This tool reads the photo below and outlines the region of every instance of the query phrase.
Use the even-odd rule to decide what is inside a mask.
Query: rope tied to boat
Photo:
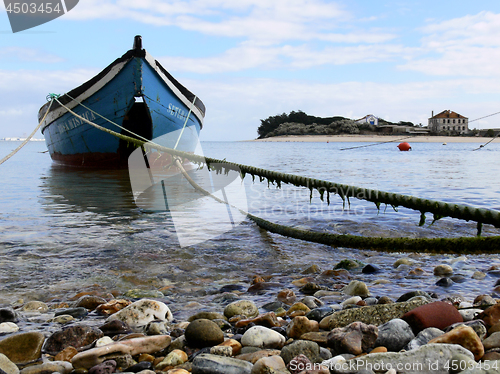
[[[307,188],[311,191],[311,200],[315,189],[323,202],[326,193],[327,203],[330,204],[330,194],[336,194],[340,196],[345,207],[346,200],[349,205],[352,197],[362,200],[373,202],[379,210],[382,203],[395,209],[400,206],[417,211],[421,213],[419,225],[425,224],[425,213],[432,213],[434,221],[447,217],[478,222],[478,236],[474,237],[446,238],[400,238],[362,237],[351,235],[327,233],[320,233],[277,224],[247,213],[248,217],[260,227],[271,232],[303,240],[335,246],[390,251],[419,251],[437,253],[491,253],[500,251],[500,236],[480,237],[482,224],[490,224],[500,229],[500,215],[499,211],[421,198],[354,186],[274,171],[197,155],[165,147],[150,141],[145,141],[121,134],[92,122],[74,112],[55,98],[57,102],[69,112],[84,122],[107,133],[137,146],[153,149],[186,159],[200,166],[206,165],[209,169],[219,173],[227,173],[231,170],[239,172],[242,179],[248,174],[252,176],[253,182],[257,176],[260,182],[267,180],[268,185],[275,184],[279,188],[284,183]]]
[[[3,165],[2,164],[13,156],[22,148],[27,144],[39,129],[45,120],[49,112],[53,102],[53,100],[51,99],[48,107],[42,119],[37,126],[33,131],[19,146],[6,156],[0,160],[0,165]],[[46,97],[48,97],[51,95],[56,95],[54,94],[50,94]]]

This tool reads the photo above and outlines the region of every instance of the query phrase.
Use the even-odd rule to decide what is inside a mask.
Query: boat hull
[[[87,123],[84,119],[110,130],[126,135],[142,139],[151,140],[178,130],[184,128],[181,139],[165,146],[176,146],[178,150],[193,151],[203,124],[204,108],[203,103],[168,74],[159,63],[143,50],[131,50],[90,81],[61,97],[59,100],[79,116],[74,115],[61,105],[51,109],[42,129],[50,155],[54,161],[69,165],[92,167],[126,167],[128,156],[136,147]],[[48,107],[47,103],[40,109],[39,118],[43,118]]]

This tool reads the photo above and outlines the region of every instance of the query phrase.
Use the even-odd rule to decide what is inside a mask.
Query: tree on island
[[[293,111],[288,114],[284,113],[279,115],[271,116],[266,119],[261,120],[261,124],[258,128],[258,139],[276,136],[293,135],[325,135],[348,134],[358,134],[362,132],[376,132],[376,126],[365,123],[358,123],[351,119],[339,116],[331,117],[318,117],[307,114],[300,110],[298,111]],[[397,124],[379,119],[379,125],[394,125],[415,126],[410,122],[404,122],[402,121]]]

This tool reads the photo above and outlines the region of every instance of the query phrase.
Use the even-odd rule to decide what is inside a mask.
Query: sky
[[[204,126],[200,135],[202,141],[228,141],[254,139],[261,120],[274,115],[301,110],[308,114],[322,117],[341,116],[356,119],[372,114],[392,122],[406,121],[426,125],[429,116],[449,109],[469,118],[471,128],[500,128],[500,115],[477,119],[500,111],[500,2],[496,0],[469,1],[427,0],[195,0],[81,0],[72,10],[57,19],[28,30],[12,33],[4,3],[0,4],[0,138],[26,136],[37,126],[37,114],[49,93],[64,93],[88,80],[132,47],[134,35],[142,35],[143,45],[172,75],[201,99],[207,108]]]

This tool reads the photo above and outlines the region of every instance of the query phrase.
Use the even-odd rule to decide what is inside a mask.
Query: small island
[[[258,128],[258,139],[262,140],[270,138],[296,136],[324,136],[357,135],[373,136],[382,135],[406,135],[410,136],[423,135],[429,136],[438,135],[433,133],[427,127],[407,121],[400,121],[396,123],[372,116],[367,116],[359,120],[355,120],[339,116],[329,117],[316,117],[299,110],[269,117],[265,119],[261,120],[261,124]],[[478,136],[478,130],[469,130],[467,134],[444,133],[439,135],[466,137],[468,138]],[[371,119],[376,118],[376,123]]]

